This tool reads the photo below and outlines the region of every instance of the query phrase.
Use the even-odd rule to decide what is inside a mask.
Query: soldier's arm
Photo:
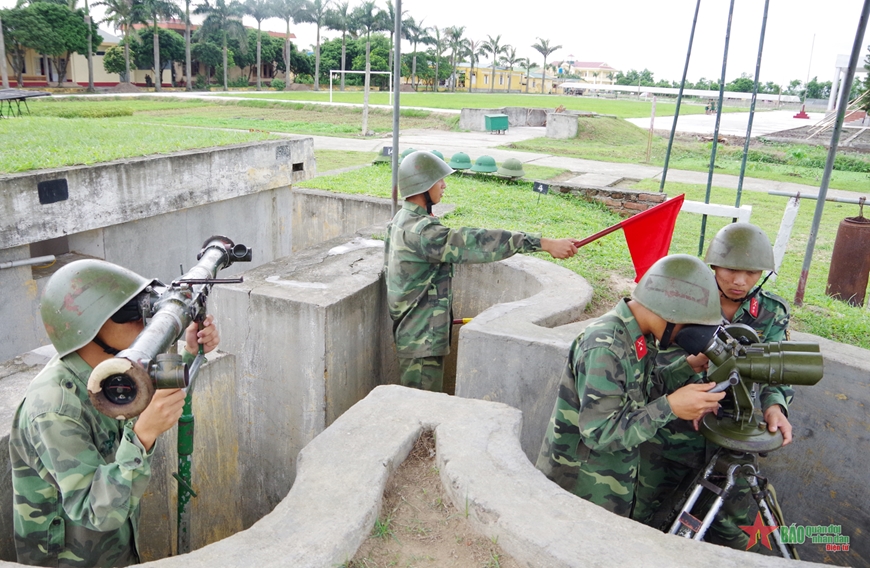
[[[660,385],[661,393],[657,390],[656,394],[667,394],[691,382],[703,382],[703,375],[696,372],[688,362],[687,354],[682,348],[675,346],[659,352],[656,358],[656,366],[653,371],[653,385]]]
[[[575,374],[578,378],[577,390],[581,400],[579,419],[580,433],[584,443],[593,450],[613,451],[632,448],[653,437],[658,429],[676,417],[664,396],[647,402],[640,381],[633,381],[628,388],[626,377],[631,370],[608,348],[587,349],[575,364]]]
[[[91,432],[88,426],[67,416],[51,413],[36,417],[31,424],[31,440],[47,473],[56,480],[65,512],[70,519],[90,530],[102,532],[116,530],[125,523],[146,489],[151,476],[150,461],[151,453],[145,452],[129,423],[124,429],[123,436],[112,463],[107,463],[92,442]]]
[[[432,223],[421,232],[421,247],[429,262],[436,263],[483,263],[496,261],[508,258],[516,253],[537,252],[542,250],[540,234],[463,227],[454,229],[448,228],[438,223]]]

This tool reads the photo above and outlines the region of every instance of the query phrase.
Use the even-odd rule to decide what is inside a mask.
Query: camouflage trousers
[[[674,428],[671,423],[651,440],[640,445],[640,463],[632,519],[667,532],[675,508],[680,505],[681,499],[694,485],[696,478],[712,456],[716,446],[711,445],[709,452],[705,438],[696,432],[684,428]],[[738,477],[735,484],[705,536],[704,541],[745,551],[750,537],[739,527],[752,525],[758,509],[746,478]],[[710,491],[705,491],[695,508],[696,516],[705,514],[714,499]],[[767,549],[756,547],[753,551],[768,553]]]
[[[435,392],[442,392],[443,388],[444,360],[444,356],[430,356],[432,357],[408,358],[398,358],[401,377],[400,376],[401,385],[408,387]]]

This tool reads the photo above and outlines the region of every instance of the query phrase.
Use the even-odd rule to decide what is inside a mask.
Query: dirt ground
[[[442,487],[435,460],[435,444],[432,430],[421,435],[408,457],[388,481],[384,494],[380,518],[376,523],[373,533],[362,545],[353,559],[345,568],[425,567],[450,568],[519,568],[519,564],[503,552],[495,539],[482,536],[474,531],[468,522],[465,511],[458,510],[452,505]]]

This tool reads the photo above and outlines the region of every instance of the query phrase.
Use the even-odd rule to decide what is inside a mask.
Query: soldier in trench
[[[18,562],[29,565],[70,567],[123,566],[139,563],[138,542],[139,503],[151,477],[150,461],[159,436],[176,424],[183,411],[185,393],[179,389],[157,390],[147,408],[134,420],[115,420],[96,411],[88,396],[87,382],[93,368],[131,345],[144,327],[137,297],[153,282],[112,263],[90,259],[73,262],[59,269],[47,282],[40,309],[48,337],[58,352],[30,384],[14,418],[9,443],[12,470],[14,538]],[[211,316],[206,317],[201,331],[194,322],[185,332],[185,363],[191,363],[201,343],[207,353],[216,348],[221,338]]]
[[[448,228],[432,215],[431,206],[440,202],[447,187],[444,178],[454,172],[442,159],[428,151],[416,151],[404,158],[399,168],[398,182],[403,204],[388,226],[385,244],[385,266],[389,312],[394,324],[394,337],[398,354],[402,385],[441,393],[443,384],[444,358],[449,352],[452,321],[452,292],[451,283],[455,264],[493,262],[521,253],[545,251],[555,258],[564,259],[576,255],[578,241],[569,238],[551,239],[532,233],[462,227]]]

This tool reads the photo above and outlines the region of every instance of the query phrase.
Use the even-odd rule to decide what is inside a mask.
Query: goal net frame
[[[330,97],[329,99],[330,103],[333,102],[333,79],[335,75],[350,74],[365,74],[365,71],[349,70],[330,70],[329,74],[330,82],[329,93]],[[391,72],[383,71],[370,71],[369,75],[387,75],[389,80],[388,84],[389,100],[389,104],[392,105],[393,91],[393,86],[392,79],[393,75]]]

